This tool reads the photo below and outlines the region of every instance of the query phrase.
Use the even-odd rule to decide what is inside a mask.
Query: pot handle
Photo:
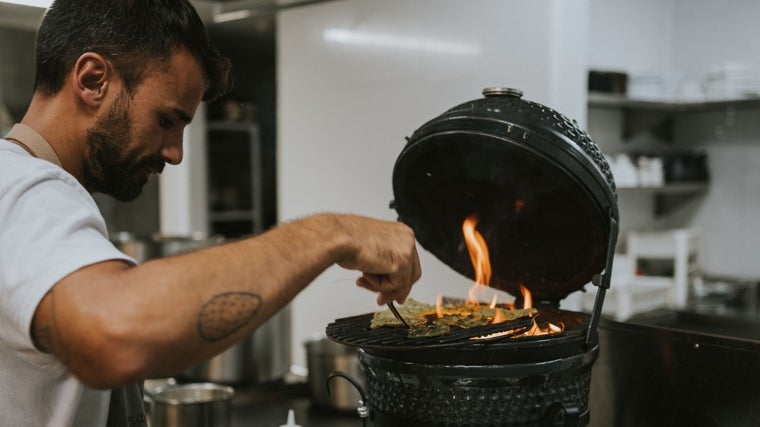
[[[358,391],[361,397],[358,403],[357,412],[362,421],[364,426],[366,426],[367,418],[370,417],[370,410],[367,404],[366,405],[367,400],[365,392],[362,386],[355,379],[345,372],[339,371],[333,371],[328,377],[326,383],[327,391],[328,395],[331,395],[330,383],[334,378],[339,377],[343,378],[351,383]]]

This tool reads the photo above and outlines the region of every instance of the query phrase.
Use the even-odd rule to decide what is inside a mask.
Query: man
[[[182,128],[192,120],[201,99],[214,99],[229,87],[229,65],[208,42],[203,25],[187,0],[58,0],[47,12],[38,31],[36,87],[26,115],[0,143],[0,426],[63,426],[146,425],[138,385],[146,378],[174,375],[222,351],[251,333],[333,263],[363,272],[356,284],[378,293],[378,305],[394,300],[403,302],[421,272],[412,231],[402,224],[349,215],[319,214],[280,226],[262,235],[179,256],[150,261],[139,266],[114,248],[90,193],[103,192],[125,201],[136,197],[151,174],[162,172],[165,163],[178,164],[182,158]]]

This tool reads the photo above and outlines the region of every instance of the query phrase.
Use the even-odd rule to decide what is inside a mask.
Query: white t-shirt
[[[29,427],[50,426],[105,426],[110,392],[91,389],[83,385],[53,356],[36,350],[31,340],[30,329],[34,312],[44,295],[63,277],[85,266],[105,260],[120,259],[130,263],[135,261],[116,249],[109,240],[105,222],[92,197],[73,176],[50,162],[32,157],[22,147],[0,138],[0,426]]]

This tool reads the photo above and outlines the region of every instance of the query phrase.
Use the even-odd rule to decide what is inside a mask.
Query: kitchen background
[[[631,177],[625,161],[638,162],[641,152],[654,158],[665,153],[706,154],[710,180],[662,195],[663,189],[638,188],[619,190],[622,232],[619,247],[622,266],[630,231],[693,230],[697,235],[698,268],[706,274],[756,282],[760,277],[755,246],[760,239],[760,222],[754,218],[760,210],[760,101],[706,103],[705,99],[760,95],[760,52],[756,47],[760,32],[754,21],[760,14],[760,3],[752,0],[719,1],[715,0],[546,0],[534,1],[504,0],[352,0],[275,2],[246,0],[218,2],[194,1],[208,22],[211,35],[236,66],[236,87],[232,96],[204,108],[208,121],[196,120],[186,134],[186,157],[182,166],[168,169],[135,204],[125,205],[104,197],[97,198],[112,231],[128,231],[138,236],[255,233],[287,220],[320,211],[351,212],[393,220],[391,177],[394,162],[409,134],[426,121],[458,103],[478,97],[485,86],[508,86],[523,89],[525,98],[543,103],[578,121],[614,162],[623,182]],[[352,284],[358,274],[335,267],[325,272],[291,304],[293,365],[305,366],[303,342],[337,318],[375,310],[374,297]],[[24,112],[32,89],[34,30],[41,10],[0,3],[0,121],[4,129]],[[437,294],[463,295],[470,282],[422,251],[423,277],[411,296],[431,302]],[[589,70],[626,72],[629,94],[650,102],[630,102],[615,95],[588,94]],[[563,308],[584,308],[584,296],[576,295],[563,302]],[[614,290],[632,279],[622,267],[612,284]],[[218,141],[227,141],[241,151],[229,155]],[[233,169],[230,162],[241,158],[252,159]]]

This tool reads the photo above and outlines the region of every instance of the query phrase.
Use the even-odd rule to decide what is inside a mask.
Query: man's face
[[[142,154],[131,147],[139,142],[134,134],[129,111],[131,101],[129,96],[122,91],[106,113],[98,119],[94,127],[88,130],[86,140],[88,147],[88,154],[85,160],[85,180],[87,188],[91,191],[108,194],[120,201],[131,201],[139,196],[151,173],[161,173],[165,165],[165,161],[159,152]]]
[[[90,191],[108,194],[121,201],[131,201],[140,195],[151,174],[162,172],[165,163],[178,164],[182,159],[182,135],[184,127],[189,123],[202,98],[205,83],[200,65],[188,51],[181,49],[171,57],[166,66],[149,72],[131,96],[122,88],[86,134],[87,149],[84,171],[84,185]]]

